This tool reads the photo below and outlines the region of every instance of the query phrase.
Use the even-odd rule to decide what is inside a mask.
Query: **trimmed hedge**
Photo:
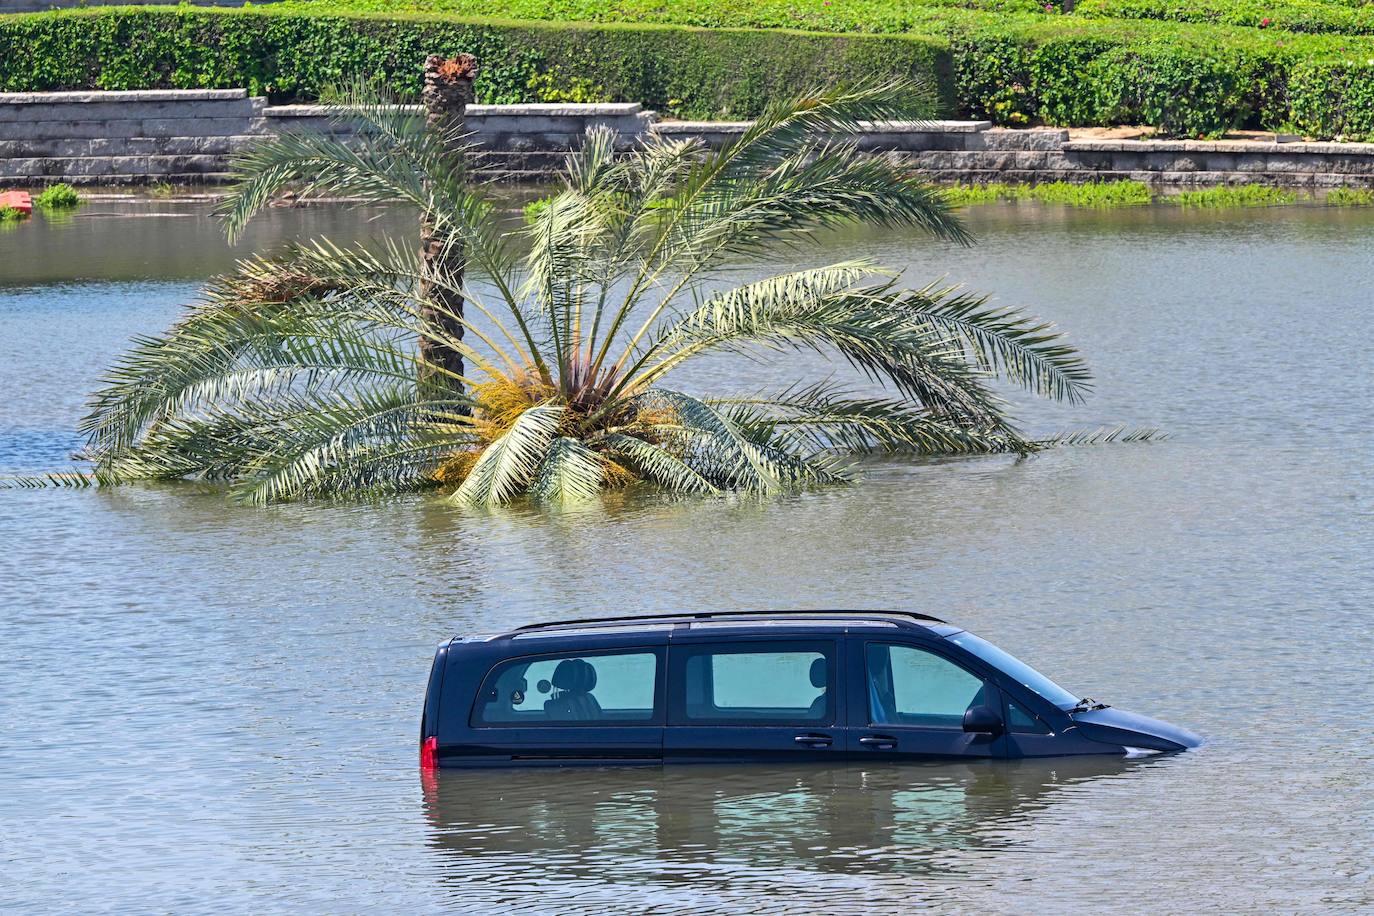
[[[471,52],[482,66],[475,89],[481,102],[632,100],[686,117],[750,117],[770,100],[808,87],[898,73],[931,84],[931,113],[953,107],[947,47],[937,39],[827,35],[774,31],[688,29],[656,26],[572,25],[397,14],[389,17],[292,13],[278,9],[109,8],[0,17],[0,91],[26,90],[244,87],[278,100],[317,97],[322,90],[356,74],[368,74],[393,89],[418,91],[425,54]]]
[[[1083,0],[1074,8],[1074,15],[1089,18],[1137,19],[1219,24],[1295,32],[1364,35],[1374,34],[1374,6],[1349,6],[1311,0],[1190,0],[1186,4],[1173,0]]]
[[[472,51],[482,63],[477,96],[487,102],[630,100],[682,117],[748,117],[773,98],[806,87],[872,76],[926,76],[933,82],[939,112],[988,117],[1001,124],[1049,123],[1070,126],[1150,124],[1176,136],[1211,136],[1236,127],[1283,129],[1323,138],[1374,139],[1374,40],[1144,21],[1114,21],[912,7],[909,15],[922,34],[881,36],[632,25],[513,22],[415,14],[323,14],[296,6],[240,10],[127,8],[0,17],[0,90],[245,87],[277,98],[309,98],[351,74],[372,74],[398,89],[416,89],[424,54]]]
[[[837,33],[898,34],[923,30],[931,9],[964,9],[1003,13],[1044,14],[1047,3],[1057,10],[1063,0],[285,0],[286,6],[305,11],[394,13],[414,12],[439,13],[470,18],[495,18],[524,21],[588,22],[682,25],[710,28],[790,29]]]
[[[1171,24],[1074,21],[1065,17],[1056,22],[977,22],[950,32],[958,98],[970,113],[1013,125],[1041,122],[1067,126],[1145,124],[1175,136],[1211,136],[1239,127],[1276,127],[1289,119],[1284,93],[1285,75],[1294,54],[1279,44],[1214,28],[1176,26]]]

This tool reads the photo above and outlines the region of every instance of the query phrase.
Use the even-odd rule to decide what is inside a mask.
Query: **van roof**
[[[814,609],[793,609],[789,610],[685,612],[588,618],[530,624],[490,637],[497,639],[518,637],[523,634],[567,632],[571,635],[580,631],[612,629],[629,633],[639,630],[660,629],[679,626],[696,627],[793,625],[817,628],[863,625],[927,629],[937,626],[950,633],[951,629],[942,619],[916,612],[892,610]]]

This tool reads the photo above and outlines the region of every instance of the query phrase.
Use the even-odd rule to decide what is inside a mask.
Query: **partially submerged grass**
[[[1314,202],[1334,206],[1374,206],[1374,189],[1337,188],[1320,198],[1302,192],[1260,184],[1212,187],[1173,195],[1157,195],[1145,183],[1129,180],[1080,183],[1056,182],[1033,185],[998,183],[950,186],[944,189],[945,196],[955,208],[1004,201],[1032,201],[1090,208],[1112,208],[1143,205],[1154,202],[1192,208],[1229,208],[1277,206]]]
[[[22,220],[26,217],[25,213],[15,208],[7,207],[0,207],[0,223],[16,222]]]
[[[1152,197],[1150,189],[1145,183],[1129,180],[1090,182],[1080,184],[1061,182],[1038,184],[1030,188],[1029,198],[1040,202],[1062,204],[1079,207],[1110,208],[1150,204]]]
[[[536,222],[539,216],[550,204],[552,197],[543,197],[532,201],[527,204],[522,208],[522,212],[524,220],[527,224],[532,225]]]
[[[1265,185],[1249,184],[1237,186],[1222,186],[1187,192],[1162,198],[1164,202],[1186,207],[1221,208],[1248,207],[1261,207],[1292,204],[1298,202],[1300,196],[1298,192]]]
[[[1324,197],[1324,201],[1327,205],[1344,207],[1357,206],[1374,206],[1374,189],[1336,188],[1328,192]]]
[[[1080,183],[1054,182],[1031,185],[1000,183],[992,183],[981,185],[960,185],[946,189],[946,195],[953,206],[967,206],[1005,200],[1026,200],[1091,208],[1109,208],[1149,204],[1152,198],[1149,187],[1143,183],[1128,180]]]
[[[951,206],[957,207],[983,204],[1006,200],[1013,200],[1019,197],[1020,187],[1001,182],[977,185],[956,185],[944,188],[944,193]]]
[[[65,183],[58,183],[50,186],[33,198],[33,203],[36,208],[48,210],[59,210],[75,208],[82,203],[81,198],[73,187]]]

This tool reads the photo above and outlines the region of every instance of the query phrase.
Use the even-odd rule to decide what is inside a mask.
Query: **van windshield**
[[[966,631],[948,637],[948,639],[1014,679],[1061,709],[1070,709],[1077,704],[1078,698],[1042,674],[1005,651]]]

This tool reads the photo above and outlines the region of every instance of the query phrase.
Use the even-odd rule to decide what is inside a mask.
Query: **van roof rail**
[[[833,618],[840,616],[875,619],[904,618],[914,623],[947,623],[940,618],[912,611],[886,610],[783,609],[778,610],[685,612],[586,618],[528,624],[515,628],[511,633],[517,633],[543,629],[576,628],[587,626],[632,626],[644,623],[685,622],[726,618],[749,618],[764,619],[795,616],[800,617]]]

